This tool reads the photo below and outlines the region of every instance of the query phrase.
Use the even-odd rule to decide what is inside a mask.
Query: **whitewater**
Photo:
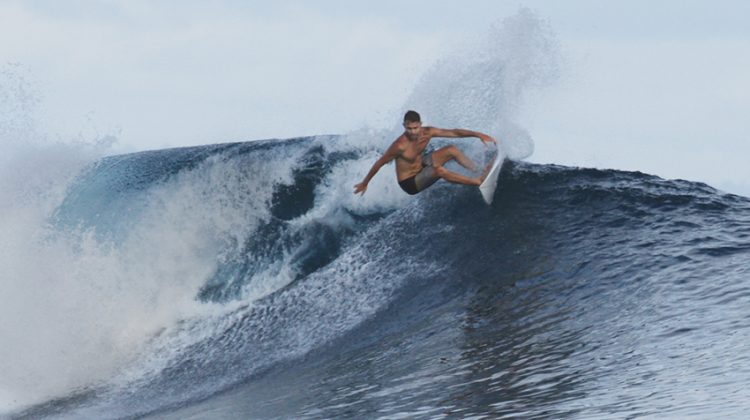
[[[465,127],[494,133],[506,158],[492,206],[485,205],[476,189],[441,182],[414,198],[403,193],[385,166],[361,198],[351,191],[399,129],[362,129],[346,134],[235,142],[107,156],[106,145],[34,143],[38,133],[20,117],[2,126],[4,154],[0,163],[0,416],[10,418],[498,418],[741,417],[750,407],[750,359],[750,200],[696,182],[664,179],[643,173],[523,163],[533,151],[531,136],[514,120],[527,91],[544,84],[555,72],[557,50],[543,22],[526,10],[495,28],[476,53],[439,63],[419,82],[407,103],[435,125]],[[468,139],[458,145],[473,159],[482,160],[486,151],[479,141]]]

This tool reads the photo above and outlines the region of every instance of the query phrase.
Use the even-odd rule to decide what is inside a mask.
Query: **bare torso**
[[[401,151],[399,156],[395,158],[396,164],[397,181],[402,181],[418,174],[423,169],[422,159],[422,155],[432,137],[429,127],[425,127],[421,130],[417,140],[410,140],[404,133],[394,141],[398,144]]]

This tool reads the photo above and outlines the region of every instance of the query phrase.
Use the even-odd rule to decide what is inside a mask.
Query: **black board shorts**
[[[416,175],[398,182],[400,187],[407,193],[411,195],[414,195],[424,190],[436,182],[439,178],[436,173],[435,169],[432,164],[431,154],[427,154],[423,158],[422,162],[423,166],[422,170]]]

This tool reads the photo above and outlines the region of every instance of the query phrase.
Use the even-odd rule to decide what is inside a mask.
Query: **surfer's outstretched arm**
[[[445,129],[430,127],[429,130],[433,137],[456,138],[461,138],[474,137],[479,138],[482,142],[486,144],[491,143],[497,143],[497,141],[492,137],[486,134],[479,132],[470,130],[462,129]]]
[[[364,194],[371,179],[372,179],[382,166],[390,162],[401,154],[401,149],[398,142],[394,142],[384,154],[375,162],[370,170],[361,183],[354,185],[355,190],[354,193],[364,195]]]

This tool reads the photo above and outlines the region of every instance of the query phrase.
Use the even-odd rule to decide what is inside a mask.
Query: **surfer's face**
[[[418,140],[422,125],[421,122],[404,122],[405,133],[407,137],[411,140]]]

